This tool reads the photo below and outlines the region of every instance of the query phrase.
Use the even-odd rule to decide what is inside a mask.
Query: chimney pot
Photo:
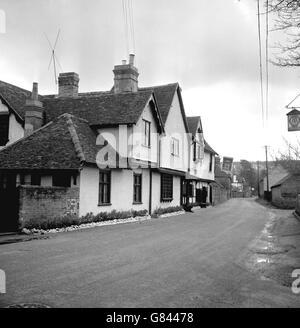
[[[134,61],[135,55],[134,54],[130,54],[129,57],[129,64],[133,66],[134,65]]]
[[[126,65],[126,60],[122,60],[122,65]]]
[[[33,82],[32,95],[32,100],[38,100],[38,84],[37,82]]]
[[[25,136],[29,135],[34,131],[42,127],[44,119],[44,111],[42,102],[38,100],[38,83],[34,82],[32,90],[31,97],[26,100],[25,107],[26,105],[25,114]]]

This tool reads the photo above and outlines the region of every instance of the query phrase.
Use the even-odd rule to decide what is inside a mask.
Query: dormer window
[[[7,112],[0,112],[0,146],[4,146],[6,145],[8,141],[9,129],[9,113]]]
[[[143,145],[150,148],[151,146],[151,122],[147,121],[148,120],[143,120],[144,126],[144,130]]]

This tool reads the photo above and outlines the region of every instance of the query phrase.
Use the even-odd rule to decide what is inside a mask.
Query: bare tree
[[[274,32],[279,31],[283,32],[287,39],[281,42],[276,42],[273,47],[276,53],[274,54],[275,58],[271,62],[276,65],[285,67],[300,66],[300,0],[268,0],[268,8],[265,9],[268,14],[272,14],[273,18],[274,25],[271,30]]]
[[[272,156],[275,163],[279,164],[286,169],[291,173],[298,174],[300,174],[300,143],[299,139],[295,144],[291,144],[289,141],[284,138],[285,146],[284,150],[279,150],[275,153]]]

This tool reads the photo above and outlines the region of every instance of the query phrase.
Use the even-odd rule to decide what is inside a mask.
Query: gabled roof
[[[166,123],[167,119],[174,97],[174,96],[177,91],[179,97],[180,107],[184,123],[184,124],[187,134],[189,131],[186,117],[183,103],[181,95],[181,91],[178,83],[171,83],[173,84],[169,84],[158,86],[139,88],[140,91],[150,90],[154,91],[160,113],[164,124]]]
[[[204,140],[205,147],[204,149],[205,151],[214,155],[218,155],[219,154],[215,151],[213,149],[207,142],[208,141]]]
[[[299,114],[300,112],[299,110],[293,109],[293,110],[286,114],[287,115],[292,115]]]
[[[87,120],[92,125],[100,125],[98,126],[125,124],[135,124],[140,116],[147,102],[152,95],[159,110],[156,118],[162,130],[167,119],[176,91],[178,94],[180,105],[186,132],[188,132],[188,126],[184,109],[180,88],[178,83],[142,88],[136,93],[126,93],[114,94],[113,90],[107,91],[97,91],[93,92],[79,93],[77,97],[70,97],[60,98],[55,95],[47,95],[45,96],[39,95],[39,100],[43,102],[46,115],[46,122],[49,122],[63,114],[68,113]],[[16,113],[19,119],[24,121],[25,115],[25,100],[31,97],[31,92],[13,85],[0,81],[0,97],[4,99],[5,103]]]
[[[170,108],[176,91],[179,86],[178,83],[171,83],[173,84],[168,84],[166,85],[149,87],[139,88],[140,91],[150,91],[148,90],[154,91],[157,101],[158,106],[164,123],[165,124],[167,119]]]
[[[285,181],[292,177],[292,174],[287,174],[285,177],[280,180],[275,184],[271,186],[271,189],[277,187],[281,186]]]
[[[192,117],[187,117],[187,121],[189,129],[189,131],[194,137],[197,132],[198,127],[200,123],[200,125],[201,133],[202,131],[202,127],[201,120],[200,116],[196,116]]]
[[[6,147],[0,151],[0,169],[15,169],[19,170],[34,169],[44,170],[63,169],[79,169],[83,163],[96,163],[96,156],[101,146],[96,146],[96,135],[90,127],[87,121],[68,114],[63,114],[52,122],[37,130],[29,136],[19,140],[13,144]]]
[[[0,82],[0,97],[9,108],[14,111],[18,118],[22,120],[24,119],[25,115],[25,100],[31,97],[31,92],[8,83],[1,81]]]
[[[112,93],[105,93],[100,95],[94,96],[64,97],[66,98],[44,98],[43,102],[44,104],[46,115],[46,121],[48,122],[65,113],[68,113],[84,119],[88,121],[90,125],[100,125],[98,126],[125,124],[134,124],[137,122],[143,111],[153,94],[152,90],[143,92],[114,94]]]

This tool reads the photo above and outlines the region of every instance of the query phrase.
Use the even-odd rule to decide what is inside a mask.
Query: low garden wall
[[[228,190],[223,187],[220,186],[216,184],[212,185],[212,195],[213,201],[212,205],[216,205],[220,203],[222,203],[226,201],[230,198]]]
[[[296,213],[300,216],[300,195],[298,195],[296,202],[295,209]]]
[[[22,228],[30,221],[46,221],[55,218],[59,219],[68,216],[78,217],[79,211],[79,188],[77,187],[68,188],[60,187],[48,187],[26,186],[20,186],[19,211],[20,228]]]
[[[297,201],[297,199],[296,198],[286,197],[277,197],[279,198],[272,199],[272,204],[277,207],[283,209],[295,209]]]
[[[297,200],[297,194],[296,192],[292,192],[286,193],[288,192],[284,192],[283,193],[284,189],[280,187],[282,186],[272,187],[271,198],[271,203],[275,206],[282,209],[295,209]]]

